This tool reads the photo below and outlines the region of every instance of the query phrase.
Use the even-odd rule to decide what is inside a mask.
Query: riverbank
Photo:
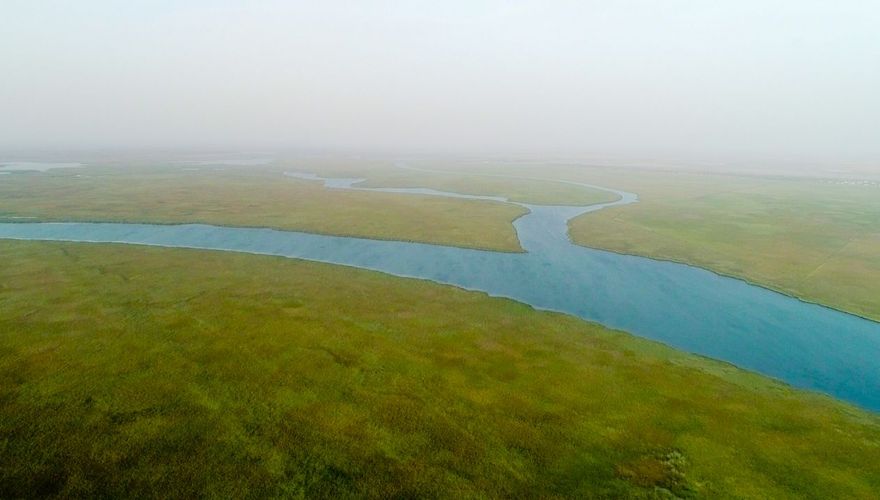
[[[380,239],[410,241],[512,252],[521,251],[511,222],[526,212],[523,208],[503,203],[392,194],[326,190],[316,183],[285,178],[282,170],[264,166],[240,167],[227,166],[222,170],[186,171],[180,166],[131,167],[120,166],[88,166],[68,171],[58,170],[42,174],[6,175],[0,183],[0,216],[31,217],[39,221],[138,222],[165,224],[198,223],[244,227],[263,227]]]
[[[355,495],[433,495],[441,491],[493,496],[527,492],[535,496],[575,496],[600,490],[609,496],[648,495],[663,489],[677,495],[765,497],[869,497],[880,484],[880,476],[864,465],[880,461],[880,422],[877,417],[820,395],[803,392],[736,368],[558,314],[540,312],[515,302],[417,280],[399,279],[373,272],[286,259],[227,253],[125,246],[0,241],[1,325],[14,335],[0,336],[1,430],[6,439],[0,476],[3,497],[37,491],[84,497],[93,492],[180,496]]]

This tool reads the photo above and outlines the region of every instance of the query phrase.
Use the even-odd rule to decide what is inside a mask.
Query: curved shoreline
[[[148,219],[136,219],[116,220],[84,218],[80,219],[56,219],[33,216],[0,216],[0,223],[43,223],[47,224],[72,222],[89,223],[143,224],[169,226],[202,225],[222,227],[251,229],[265,229],[306,233],[318,235],[348,237],[381,241],[392,241],[443,246],[452,248],[518,254],[527,252],[520,243],[518,250],[475,245],[469,245],[394,237],[385,237],[346,232],[309,229],[268,225],[240,225],[199,220],[181,221],[160,221]],[[729,273],[704,265],[684,259],[657,256],[644,253],[622,251],[599,246],[576,242],[570,232],[570,222],[575,218],[587,215],[588,211],[569,219],[567,238],[573,245],[594,250],[612,253],[617,255],[638,257],[660,262],[670,262],[708,271],[719,276],[736,280],[799,300],[804,303],[818,306],[874,322],[880,322],[880,316],[876,317],[826,303],[765,282],[757,281],[741,274]],[[567,206],[587,208],[620,201],[621,192],[612,188],[562,179],[487,173],[469,173],[469,175],[522,180],[553,182],[584,187],[609,192],[619,196],[617,200],[586,205],[569,205]],[[512,200],[508,198],[474,195],[464,195],[458,197],[483,201],[491,201],[519,205],[527,211],[508,221],[512,225],[518,220],[530,214],[530,203]],[[370,180],[358,177],[349,189],[361,191],[374,191],[426,196],[422,193],[406,193],[407,188],[381,188],[356,185]],[[400,169],[444,175],[456,175],[453,171],[420,168],[407,165],[401,161],[394,165]],[[302,180],[323,181],[330,179],[307,173],[308,177],[289,176]],[[12,174],[14,171],[0,171],[0,174]],[[346,189],[341,186],[327,189]],[[439,193],[433,196],[442,196],[438,190],[433,190]],[[442,192],[446,195],[459,193]]]
[[[191,224],[159,225],[111,223],[0,223],[0,238],[130,244],[226,251],[296,258],[377,271],[396,276],[426,280],[527,304],[536,310],[558,312],[655,341],[681,351],[726,362],[743,370],[759,373],[798,388],[822,393],[880,412],[880,323],[819,305],[808,303],[772,290],[695,266],[587,248],[570,241],[568,221],[573,217],[604,208],[637,202],[636,194],[621,192],[625,197],[614,202],[585,206],[549,206],[514,203],[530,210],[513,222],[524,253],[508,253],[419,243],[319,235],[311,233]],[[436,190],[426,194],[444,195]]]
[[[449,243],[437,243],[428,241],[363,235],[352,233],[336,232],[274,226],[221,224],[205,221],[186,221],[174,222],[143,220],[139,219],[121,220],[93,219],[69,219],[61,220],[45,219],[37,217],[22,218],[6,217],[0,216],[0,224],[66,224],[71,223],[94,224],[115,224],[124,225],[128,224],[141,225],[170,226],[182,226],[195,225],[237,229],[253,229],[272,230],[281,232],[302,233],[322,236],[352,238],[377,241],[378,242],[396,242],[428,245],[468,250],[503,253],[508,254],[521,254],[527,252],[523,249],[512,250],[488,247],[471,246]],[[526,212],[509,221],[511,224],[530,213]]]
[[[300,232],[312,235],[362,239],[380,242],[397,242],[427,245],[485,252],[494,252],[513,255],[528,253],[523,249],[516,251],[495,248],[436,243],[420,240],[396,239],[337,232],[326,232],[270,226],[257,226],[218,224],[202,221],[178,222],[167,222],[144,220],[131,220],[121,221],[84,219],[80,220],[51,220],[35,218],[11,217],[7,220],[0,216],[0,223],[17,224],[65,224],[69,223],[100,224],[175,226],[206,226],[237,229],[259,229],[283,232]],[[721,277],[738,281],[795,299],[806,304],[822,307],[837,312],[857,317],[875,323],[880,323],[880,318],[876,318],[800,296],[785,290],[781,289],[734,274],[730,274],[682,260],[663,258],[631,252],[623,252],[595,246],[571,242],[574,245],[593,250],[617,255],[641,258],[663,263],[672,263],[698,270],[706,271]],[[109,243],[142,246],[154,246],[166,248],[185,248],[209,251],[231,251],[229,250],[212,250],[207,248],[138,244],[119,241]],[[18,241],[36,241],[27,239],[0,237],[0,240],[6,239]],[[530,213],[526,212],[511,221],[512,223]],[[49,241],[78,242],[75,240],[37,240]],[[436,282],[443,285],[458,286],[453,284]],[[87,243],[108,243],[100,241],[91,241]],[[423,279],[411,276],[399,276],[408,278]],[[482,291],[482,290],[462,288],[471,291]],[[257,253],[253,255],[278,255]],[[345,266],[357,268],[357,266]]]
[[[876,317],[868,316],[864,314],[807,298],[792,291],[781,288],[768,283],[759,282],[742,275],[720,271],[712,267],[703,265],[683,259],[667,258],[650,255],[645,253],[627,252],[576,242],[571,233],[571,223],[575,218],[585,216],[588,212],[575,216],[567,221],[569,231],[567,235],[572,244],[582,247],[621,255],[639,257],[661,262],[670,262],[708,271],[720,276],[741,281],[750,285],[763,288],[770,291],[782,294],[807,304],[819,306],[835,311],[856,316],[865,320],[880,323],[880,314]],[[557,179],[484,173],[471,173],[470,175],[529,180],[556,182],[619,193],[614,189],[580,182]],[[396,165],[398,168],[420,172],[452,175],[456,172],[431,169],[426,169],[408,166],[399,161]]]
[[[606,326],[599,322],[578,317],[562,310],[538,307],[503,294],[494,294],[482,289],[466,287],[453,283],[434,280],[413,275],[397,274],[374,270],[347,264],[341,264],[325,261],[306,259],[294,259],[326,265],[343,267],[364,272],[388,275],[396,278],[426,281],[436,285],[450,287],[470,293],[476,293],[489,298],[514,302],[527,307],[536,312],[565,315],[606,329],[610,334],[621,335],[658,345],[692,357],[718,364],[754,376],[763,377],[772,383],[779,384],[789,389],[803,392],[837,402],[858,411],[865,411],[865,408],[849,401],[836,398],[827,392],[795,386],[780,378],[743,367],[733,362],[708,356],[700,353],[679,348],[662,341],[638,335],[628,331]],[[205,247],[136,243],[121,241],[50,240],[38,240],[0,237],[0,241],[7,240],[11,241],[53,243],[67,243],[91,245],[120,245],[138,247],[204,252],[233,253],[279,259],[291,259],[283,255],[272,253],[214,249]]]
[[[662,258],[649,255],[630,252],[623,252],[600,247],[573,242],[573,244],[581,247],[622,256],[636,257],[661,262],[672,263],[710,272],[718,276],[743,282],[751,286],[757,287],[792,298],[806,304],[822,307],[837,312],[850,315],[872,322],[880,324],[880,317],[875,318],[859,313],[830,305],[825,303],[809,299],[791,292],[764,283],[753,281],[743,276],[735,274],[722,272],[709,267],[699,265],[683,260],[679,260],[671,258]]]

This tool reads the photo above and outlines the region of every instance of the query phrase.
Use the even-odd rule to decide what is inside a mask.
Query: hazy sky
[[[398,1],[78,0],[0,0],[0,148],[200,147],[245,148],[342,148],[448,152],[567,155],[612,153],[639,156],[772,157],[806,159],[880,159],[880,0],[758,0]]]

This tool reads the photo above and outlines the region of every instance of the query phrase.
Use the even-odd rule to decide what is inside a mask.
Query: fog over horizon
[[[867,0],[616,1],[324,2],[222,0],[216,1],[5,0],[0,18],[0,151],[136,148],[255,150],[329,150],[562,157],[594,156],[718,161],[843,162],[880,165],[880,2]]]

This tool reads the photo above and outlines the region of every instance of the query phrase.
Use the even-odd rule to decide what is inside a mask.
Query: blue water
[[[503,253],[415,243],[374,240],[252,228],[236,228],[201,225],[163,225],[100,223],[0,223],[0,238],[94,242],[111,242],[234,251],[291,257],[359,267],[402,276],[427,279],[514,299],[541,309],[560,311],[749,369],[783,380],[794,386],[820,391],[876,411],[880,409],[880,323],[804,302],[737,280],[685,265],[611,253],[577,246],[568,241],[567,220],[580,214],[638,200],[632,193],[613,191],[621,198],[615,202],[587,207],[526,206],[531,212],[513,223],[526,253]],[[359,179],[327,180],[328,188],[357,189]],[[453,195],[435,190],[379,189],[388,192],[407,192],[425,195]],[[456,195],[461,197],[501,201],[494,197]],[[299,178],[322,180],[306,174],[287,174]]]

